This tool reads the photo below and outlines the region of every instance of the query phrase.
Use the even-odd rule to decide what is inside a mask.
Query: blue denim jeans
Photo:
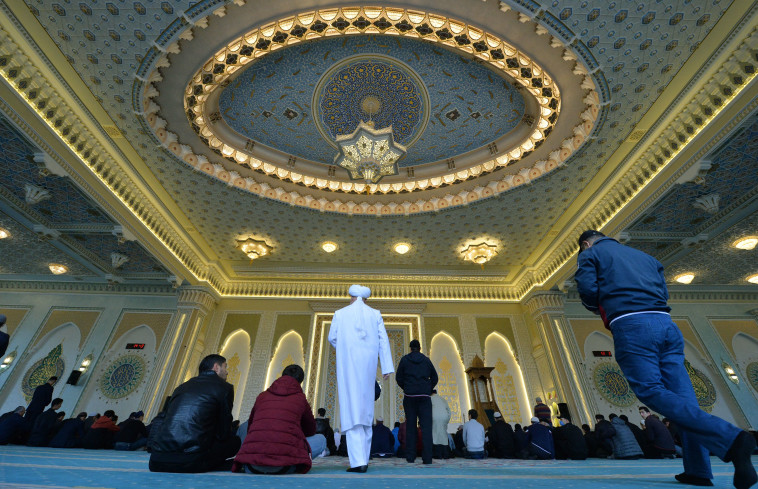
[[[311,450],[311,458],[314,459],[320,455],[327,447],[326,438],[321,434],[316,434],[306,438],[306,440],[310,446]]]
[[[623,317],[612,322],[611,327],[613,335],[616,359],[637,398],[649,408],[669,418],[679,427],[682,443],[684,471],[690,475],[712,479],[709,451],[723,460],[728,450],[741,430],[737,427],[718,417],[709,414],[700,409],[691,382],[684,365],[684,342],[681,332],[668,314],[644,313]]]

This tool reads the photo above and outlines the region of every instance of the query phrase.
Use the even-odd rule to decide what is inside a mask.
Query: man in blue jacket
[[[678,481],[689,485],[712,486],[709,451],[726,462],[732,461],[735,468],[733,483],[737,489],[747,489],[758,481],[750,456],[756,447],[755,440],[750,434],[723,420],[701,410],[684,365],[684,341],[680,331],[669,315],[668,296],[662,264],[650,255],[623,245],[595,230],[586,230],[579,238],[578,266],[575,278],[583,305],[589,310],[601,315],[605,324],[613,334],[616,359],[636,396],[644,403],[674,421],[681,429],[684,472],[675,476]]]

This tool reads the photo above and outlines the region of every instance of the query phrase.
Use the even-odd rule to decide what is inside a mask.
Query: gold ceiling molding
[[[582,93],[584,108],[578,115],[579,124],[574,127],[572,137],[554,143],[554,148],[546,158],[501,178],[439,197],[407,201],[407,194],[458,184],[493,172],[518,162],[544,142],[556,123],[561,104],[559,88],[545,70],[511,45],[492,34],[444,16],[399,8],[366,6],[326,9],[298,14],[266,25],[235,39],[206,62],[190,81],[185,94],[185,109],[193,128],[214,152],[236,165],[229,169],[223,160],[212,162],[204,155],[197,154],[167,128],[167,121],[160,116],[161,109],[156,100],[159,93],[157,85],[164,79],[158,70],[172,65],[166,52],[152,60],[153,68],[149,75],[138,79],[143,85],[137,96],[142,98],[140,117],[162,145],[182,162],[227,184],[260,196],[316,210],[349,214],[402,215],[434,211],[466,204],[495,195],[527,183],[559,167],[590,138],[599,114],[600,102],[595,85],[585,68],[569,50],[563,56],[575,75],[583,77],[576,89]],[[252,155],[253,143],[235,145],[218,137],[213,127],[218,114],[208,112],[205,104],[217,89],[226,86],[233,74],[263,56],[306,40],[335,36],[378,34],[412,37],[441,44],[486,63],[510,78],[539,105],[538,113],[528,121],[535,130],[519,145],[472,167],[451,171],[446,165],[444,174],[430,178],[391,183],[366,184],[298,173],[285,165],[262,160]],[[273,186],[256,176],[256,172],[296,184],[306,190],[293,191]],[[362,202],[366,195],[393,195],[404,200],[389,202]],[[343,200],[309,195],[307,189],[341,194]],[[174,43],[167,52],[179,54],[182,45]],[[566,48],[561,43],[550,43],[555,48]]]
[[[191,273],[199,280],[212,280],[198,255],[186,245],[186,240],[177,234],[158,208],[145,198],[138,183],[124,170],[112,155],[116,151],[110,151],[102,145],[99,138],[80,118],[69,102],[70,96],[58,92],[55,87],[60,82],[51,83],[19,45],[4,24],[0,29],[0,75],[24,102],[60,140],[108,189],[165,247]],[[0,100],[0,105],[5,113],[19,128],[63,167],[71,178],[88,190],[88,194],[106,208],[113,209],[71,166],[65,159],[59,157],[45,141],[21,119],[5,101]],[[12,17],[12,13],[3,8],[3,16],[7,21]],[[94,126],[95,121],[86,121]]]
[[[576,240],[584,229],[604,229],[621,213],[623,209],[678,157],[681,152],[726,109],[735,98],[753,83],[758,71],[758,29],[749,22],[754,15],[743,20],[736,28],[749,27],[745,36],[735,49],[721,65],[714,67],[696,83],[692,83],[688,90],[679,95],[679,100],[687,101],[683,108],[669,124],[655,132],[655,138],[649,141],[645,137],[637,146],[637,151],[630,152],[620,167],[626,170],[613,184],[611,188],[598,195],[583,219],[572,226],[540,265],[523,273],[516,278],[518,295],[523,298],[532,290],[542,286],[570,261],[578,250]],[[736,116],[719,128],[718,136],[707,142],[699,151],[700,155],[705,154],[758,106],[758,99],[752,98]],[[647,202],[653,202],[669,188],[689,168],[685,163],[665,182],[660,182]],[[640,205],[623,221],[624,226],[645,210],[646,205]]]

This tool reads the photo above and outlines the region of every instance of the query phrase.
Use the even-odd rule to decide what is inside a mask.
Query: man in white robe
[[[349,290],[351,304],[335,312],[328,337],[329,341],[336,349],[336,364],[340,414],[340,429],[346,436],[350,466],[349,472],[366,472],[370,453],[374,412],[375,381],[378,357],[381,362],[382,373],[385,380],[394,369],[389,343],[382,317],[379,311],[368,306],[363,301],[370,296],[370,289],[359,285],[352,285]]]

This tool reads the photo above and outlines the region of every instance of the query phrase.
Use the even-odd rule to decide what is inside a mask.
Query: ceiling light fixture
[[[243,240],[241,239],[236,240],[238,241],[237,248],[241,250],[251,261],[267,255],[274,249],[263,240],[257,240],[251,237],[249,237]]]
[[[394,245],[394,251],[397,253],[402,255],[407,253],[410,249],[411,248],[410,244],[406,243],[398,243]]]
[[[755,248],[758,243],[758,237],[754,236],[748,236],[735,241],[732,243],[732,247],[743,250],[751,250]]]
[[[754,284],[758,284],[758,274],[754,274],[749,276],[745,279],[749,282]]]
[[[329,241],[325,241],[327,242],[322,243],[322,248],[325,252],[330,253],[335,252],[338,248],[338,247],[336,243]]]
[[[739,384],[739,378],[736,373],[733,367],[729,364],[725,362],[722,362],[722,367],[730,381],[731,381],[736,384]]]
[[[393,137],[392,126],[378,130],[374,128],[374,121],[360,122],[353,134],[337,136],[336,141],[341,151],[335,158],[335,164],[348,170],[352,180],[364,180],[368,184],[375,184],[385,176],[398,174],[397,162],[406,152],[406,148],[396,143]]]
[[[0,228],[0,239],[4,239],[10,237],[11,235],[9,231],[3,228]]]
[[[693,280],[695,276],[693,273],[689,272],[685,273],[683,273],[676,276],[673,278],[678,282],[684,284],[690,284]]]
[[[59,275],[64,274],[68,272],[68,267],[62,264],[51,263],[49,266],[50,271],[55,275]]]
[[[489,261],[495,256],[497,255],[497,245],[491,245],[485,242],[482,242],[477,244],[471,244],[463,250],[461,252],[463,259],[478,264],[482,266]]]

